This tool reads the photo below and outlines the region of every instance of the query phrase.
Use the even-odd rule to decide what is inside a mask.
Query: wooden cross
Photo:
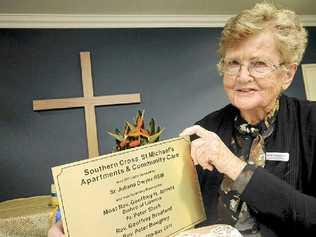
[[[86,124],[87,138],[89,158],[99,156],[98,142],[97,133],[95,111],[95,107],[98,106],[112,105],[125,104],[140,103],[140,93],[132,94],[111,95],[107,96],[93,96],[93,86],[91,70],[90,52],[80,52],[81,70],[82,75],[83,93],[83,97],[71,98],[55,99],[37,100],[33,100],[33,110],[36,111],[45,110],[60,109],[73,108],[84,107]]]

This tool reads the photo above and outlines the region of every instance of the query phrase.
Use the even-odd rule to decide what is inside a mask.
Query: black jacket
[[[291,98],[283,95],[280,99],[280,109],[277,116],[275,127],[273,134],[266,139],[265,146],[266,152],[289,152],[289,162],[279,161],[266,161],[265,168],[256,168],[253,176],[244,191],[241,195],[241,199],[247,203],[255,211],[255,215],[260,224],[261,232],[264,236],[302,236],[316,236],[316,103]],[[218,189],[222,179],[222,175],[216,171],[212,172],[202,170],[199,166],[197,167],[203,200],[207,215],[207,219],[202,225],[216,224],[217,216]],[[233,119],[239,111],[231,105],[228,105],[222,109],[208,115],[197,123],[203,127],[218,134],[219,136],[228,147],[231,141],[233,128]]]

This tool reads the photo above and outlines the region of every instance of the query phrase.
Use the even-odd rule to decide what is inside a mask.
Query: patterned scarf
[[[249,124],[238,114],[234,119],[234,130],[231,143],[232,152],[241,159],[252,165],[263,167],[265,166],[265,147],[264,147],[266,138],[272,134],[274,129],[274,125],[279,109],[279,100],[277,100],[273,110],[268,114],[264,120],[256,125]],[[219,222],[223,223],[224,222],[234,226],[243,234],[251,233],[254,234],[259,231],[255,221],[251,214],[251,211],[244,202],[240,200],[240,194],[233,190],[232,186],[234,182],[226,176],[224,176],[220,189],[219,206]],[[245,186],[251,177],[244,179]],[[248,175],[247,171],[244,175]],[[252,176],[252,173],[248,174]]]

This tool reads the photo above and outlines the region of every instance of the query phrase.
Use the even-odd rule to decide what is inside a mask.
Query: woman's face
[[[226,92],[231,103],[242,111],[254,111],[263,109],[265,111],[269,111],[274,105],[275,101],[282,89],[286,89],[290,84],[288,81],[288,76],[285,70],[282,70],[282,67],[271,67],[274,69],[264,77],[258,77],[249,74],[248,68],[249,64],[254,65],[254,62],[267,62],[271,65],[277,66],[282,63],[272,35],[271,33],[267,32],[254,36],[241,42],[234,47],[227,49],[224,58],[224,62],[238,63],[242,64],[240,71],[235,75],[229,75],[224,71],[223,83],[225,92]]]

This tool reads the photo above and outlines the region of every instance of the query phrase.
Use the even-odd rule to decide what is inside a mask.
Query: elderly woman
[[[179,135],[194,135],[195,140],[191,143],[191,155],[198,170],[200,184],[207,215],[206,225],[217,223],[227,223],[235,227],[245,236],[316,236],[316,104],[288,97],[282,94],[292,83],[296,70],[302,58],[307,42],[307,35],[294,12],[287,10],[279,10],[269,4],[263,3],[242,12],[228,21],[223,31],[219,45],[219,69],[223,77],[224,89],[231,103],[222,109],[208,115],[192,127],[186,129]]]
[[[297,67],[301,60],[307,43],[307,35],[294,12],[287,10],[279,10],[270,4],[262,3],[230,19],[224,28],[219,45],[219,69],[223,77],[224,88],[231,103],[222,109],[210,114],[198,122],[195,126],[185,129],[180,135],[193,135],[195,139],[191,146],[192,158],[197,167],[207,219],[202,225],[221,223],[229,224],[235,227],[245,236],[285,236],[290,235],[313,236],[316,232],[316,104],[288,97],[282,94],[292,83]],[[56,224],[49,231],[49,237],[63,236],[61,224]]]

